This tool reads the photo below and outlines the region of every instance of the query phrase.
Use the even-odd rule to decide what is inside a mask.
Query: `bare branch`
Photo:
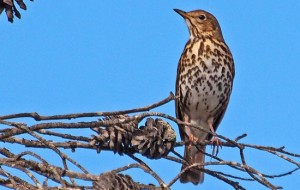
[[[82,113],[70,114],[60,115],[46,116],[42,116],[35,112],[29,113],[23,113],[0,116],[0,120],[13,119],[15,118],[30,117],[36,120],[36,121],[49,120],[57,120],[68,119],[68,120],[76,118],[89,117],[109,116],[118,115],[141,112],[145,111],[149,111],[154,108],[161,106],[169,102],[174,99],[174,96],[172,92],[170,92],[170,95],[166,98],[156,103],[140,108],[135,108],[127,110],[108,112],[98,112]]]
[[[167,114],[158,112],[149,112],[149,110],[163,105],[174,99],[172,92],[168,97],[156,103],[140,108],[110,112],[97,112],[42,116],[37,113],[23,113],[0,116],[0,141],[13,145],[22,145],[24,150],[15,154],[4,148],[0,148],[0,165],[23,173],[29,177],[30,182],[20,178],[13,172],[0,168],[0,185],[10,188],[24,188],[31,189],[44,188],[92,189],[104,185],[115,184],[117,188],[128,187],[155,189],[170,189],[178,180],[184,171],[177,174],[169,174],[174,176],[170,182],[166,183],[155,169],[149,167],[146,161],[148,159],[166,159],[172,164],[181,164],[185,162],[182,156],[176,151],[177,147],[183,146],[191,142],[176,142],[176,134],[169,122],[197,128],[212,135],[210,131],[190,123],[185,123]],[[294,174],[300,167],[299,159],[300,155],[286,150],[285,147],[277,147],[249,144],[239,142],[247,137],[246,133],[232,139],[219,134],[213,134],[223,140],[222,147],[235,149],[240,156],[240,161],[227,161],[216,155],[204,153],[212,159],[204,164],[204,168],[196,164],[190,166],[185,169],[194,167],[223,182],[235,189],[246,189],[243,185],[244,180],[258,183],[270,189],[278,189],[283,188],[273,184],[268,180]],[[89,149],[99,153],[103,150],[109,151],[130,157],[135,163],[111,170],[100,175],[91,173],[84,168],[85,163],[80,163],[72,159],[64,150],[69,148],[75,155],[78,148],[85,150]],[[245,153],[245,149],[251,149],[273,155],[296,167],[288,172],[273,174],[266,174],[249,165]],[[157,186],[138,183],[133,181],[131,177],[120,173],[134,168],[139,168],[148,173],[157,181]],[[50,150],[60,159],[61,163],[50,163],[45,155],[29,151],[27,147]],[[15,122],[25,117],[29,117],[39,121],[49,121],[36,123],[30,126],[23,122]],[[221,170],[211,170],[210,166],[228,166],[231,172],[227,173]],[[194,146],[203,145],[214,145],[209,141],[198,141],[193,143]],[[79,185],[78,180],[85,180],[91,184],[85,186]],[[70,163],[74,165],[80,171],[70,171]],[[83,117],[88,117],[92,120],[88,122],[79,121]],[[48,180],[60,185],[56,186],[48,185]],[[133,154],[139,154],[145,157],[145,160],[137,157]],[[61,121],[61,120],[77,119],[77,122]],[[142,119],[146,119],[146,124],[141,124]],[[241,173],[250,177],[240,177]],[[63,129],[64,133],[56,129]],[[32,157],[35,161],[28,159]]]

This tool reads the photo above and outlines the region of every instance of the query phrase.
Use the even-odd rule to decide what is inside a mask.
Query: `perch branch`
[[[42,116],[35,112],[5,115],[0,117],[0,142],[10,144],[11,151],[5,148],[0,148],[0,164],[29,176],[30,183],[18,177],[15,173],[6,171],[2,166],[0,170],[0,185],[10,188],[25,188],[29,189],[40,188],[80,188],[90,189],[95,188],[104,183],[108,185],[116,183],[119,187],[130,184],[137,187],[146,187],[150,189],[170,189],[178,180],[184,171],[177,174],[170,174],[175,177],[169,182],[165,183],[156,170],[148,166],[144,159],[137,158],[134,154],[139,154],[151,159],[158,159],[163,158],[174,164],[181,164],[185,162],[181,154],[177,153],[176,148],[185,145],[189,142],[175,142],[175,132],[169,122],[198,128],[202,131],[216,136],[224,141],[221,146],[236,149],[240,157],[239,162],[227,161],[216,155],[205,153],[212,161],[204,163],[204,168],[196,164],[192,165],[187,168],[195,167],[209,175],[229,185],[235,189],[244,189],[242,182],[247,181],[257,182],[270,189],[278,189],[283,188],[273,184],[268,180],[294,174],[300,167],[299,159],[300,155],[286,150],[284,146],[279,148],[268,146],[249,144],[240,142],[246,138],[248,134],[243,134],[233,139],[224,136],[220,134],[214,134],[210,131],[193,124],[183,122],[174,117],[164,113],[156,112],[148,112],[152,109],[163,105],[174,99],[172,92],[168,97],[156,103],[140,108],[109,112],[98,112],[67,114],[62,115]],[[77,148],[95,150],[98,154],[102,150],[109,151],[130,157],[137,162],[104,173],[100,175],[90,173],[78,162],[72,159],[62,150],[71,149],[74,155]],[[296,167],[289,171],[278,174],[266,174],[248,164],[245,149],[251,149],[273,155],[283,161]],[[157,182],[158,186],[150,186],[135,182],[128,176],[120,173],[133,168],[140,168],[151,175]],[[58,163],[50,163],[45,155],[28,150],[27,147],[52,150],[60,159],[63,167],[57,166]],[[25,117],[29,117],[41,122],[29,126],[25,122],[21,123],[13,120],[21,120]],[[210,169],[210,166],[228,166],[234,174]],[[58,120],[79,119],[83,117],[97,118],[93,121],[63,122]],[[23,146],[24,150],[16,154],[12,153],[14,145]],[[211,141],[193,142],[193,146],[204,145],[212,145]],[[70,171],[68,163],[71,163],[78,168],[81,172]],[[87,180],[91,185],[82,186],[78,185],[78,180]],[[60,185],[55,187],[48,186],[48,179]],[[44,176],[44,182],[39,181],[38,175]],[[143,119],[147,119],[145,125],[140,126]],[[240,177],[240,174],[246,174],[250,177]],[[36,161],[31,160],[27,157],[33,157]],[[156,121],[150,117],[157,117]],[[112,183],[105,183],[108,179]],[[57,129],[63,129],[63,133]],[[101,155],[96,159],[101,159]]]

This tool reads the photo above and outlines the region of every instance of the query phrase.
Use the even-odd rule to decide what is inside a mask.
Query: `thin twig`
[[[160,186],[164,187],[168,187],[167,186],[163,180],[158,176],[160,175],[158,175],[144,162],[140,159],[131,154],[127,153],[127,155],[139,163],[140,163],[141,168],[143,168],[143,170],[151,175],[157,180],[160,185]]]
[[[166,98],[156,103],[140,108],[136,108],[125,110],[120,111],[104,112],[96,112],[84,113],[68,114],[60,115],[46,116],[42,116],[35,112],[29,113],[23,113],[0,116],[0,120],[13,119],[15,118],[30,117],[36,120],[36,121],[49,120],[53,120],[70,119],[86,117],[96,117],[103,116],[120,115],[124,114],[135,113],[144,111],[148,111],[152,109],[165,104],[173,100],[174,100],[174,95],[171,91],[169,95],[167,98]]]
[[[140,168],[151,175],[160,184],[160,188],[168,189],[177,181],[185,170],[196,167],[201,171],[232,186],[234,189],[246,189],[238,182],[247,181],[255,181],[271,189],[280,189],[281,187],[275,186],[267,180],[292,174],[300,169],[300,162],[295,158],[300,158],[299,154],[286,151],[284,147],[274,148],[276,147],[240,143],[240,141],[248,135],[242,134],[234,139],[212,132],[194,124],[183,122],[174,117],[164,113],[148,111],[162,105],[174,99],[172,92],[168,97],[163,100],[145,107],[113,112],[98,112],[67,114],[62,115],[42,116],[37,113],[23,113],[0,116],[0,124],[5,127],[0,130],[0,140],[3,142],[22,145],[26,147],[45,148],[53,150],[56,155],[60,156],[63,164],[63,168],[52,165],[42,156],[30,151],[24,151],[16,155],[4,148],[0,149],[0,153],[5,157],[0,159],[0,164],[8,167],[15,168],[29,175],[39,174],[46,177],[43,188],[50,188],[47,184],[48,179],[60,184],[62,188],[91,188],[91,186],[81,186],[77,185],[77,179],[90,181],[100,180],[99,175],[92,174],[85,170],[81,165],[64,153],[62,149],[71,149],[73,152],[77,148],[112,151],[117,152],[116,148],[124,146],[123,144],[112,146],[115,143],[122,143],[123,133],[126,138],[126,146],[122,152],[136,161],[138,163],[130,164],[111,171],[114,172],[122,172],[134,168]],[[226,161],[216,155],[205,153],[204,154],[212,158],[213,162],[205,162],[201,168],[199,164],[194,164],[188,167],[177,175],[166,185],[159,175],[142,160],[132,154],[138,152],[131,149],[130,143],[135,134],[125,134],[128,132],[125,126],[130,126],[138,123],[149,117],[158,117],[173,122],[182,126],[187,126],[198,129],[205,133],[213,135],[223,140],[222,146],[232,148],[238,151],[241,161],[238,162]],[[297,166],[292,170],[284,173],[271,175],[262,173],[259,170],[248,165],[245,153],[245,149],[253,149],[271,154],[278,157],[282,160]],[[0,184],[6,187],[15,188],[22,184],[24,188],[36,188],[42,186],[35,176],[31,177],[34,185],[29,184],[6,171],[2,169],[0,173],[6,179],[0,179]],[[164,156],[162,157],[172,162],[181,164],[186,162],[182,156],[176,152],[175,148],[189,144],[191,142],[177,142],[175,146],[172,145],[171,151],[175,156]],[[221,165],[230,167],[234,172],[246,173],[252,178],[234,175],[220,171],[213,171],[208,168],[213,165],[216,166]],[[50,122],[42,122],[28,127],[25,123],[15,122],[7,119],[23,118],[21,117],[30,117],[38,121],[45,120],[53,120]],[[58,120],[79,118],[86,117],[101,117],[101,119],[95,118],[96,121],[84,122],[57,122]],[[89,136],[70,135],[67,131],[71,129],[76,129],[88,131],[88,133],[79,133],[82,134],[92,134]],[[79,168],[84,173],[70,171],[68,164],[70,162]],[[205,145],[212,145],[212,141],[206,141],[202,142],[193,142],[192,146]],[[29,160],[26,155],[34,156],[39,162]],[[111,129],[115,130],[116,134],[104,133],[107,129]],[[64,129],[65,133],[54,131],[56,129]],[[30,135],[36,139],[33,140],[22,135]],[[120,114],[123,117],[115,117]],[[95,132],[98,136],[92,136]],[[70,180],[65,180],[65,178],[70,178]],[[130,115],[122,115],[123,114],[132,114]],[[106,117],[110,119],[102,119]]]

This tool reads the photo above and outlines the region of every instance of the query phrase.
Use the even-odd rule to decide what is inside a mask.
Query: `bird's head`
[[[209,36],[219,40],[219,41],[223,41],[223,38],[221,29],[219,24],[216,18],[211,14],[203,10],[197,10],[189,12],[186,12],[178,9],[174,9],[175,13],[176,12],[184,18],[186,22],[189,29],[191,39],[192,38],[197,37],[201,38],[202,37],[207,37]]]

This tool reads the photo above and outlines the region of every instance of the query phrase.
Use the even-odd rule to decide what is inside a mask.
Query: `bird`
[[[216,18],[209,12],[202,10],[196,10],[187,12],[177,9],[173,10],[183,17],[187,25],[190,34],[188,42],[187,42],[179,60],[177,70],[175,104],[176,118],[184,123],[180,124],[178,125],[181,139],[185,142],[184,159],[181,170],[183,172],[180,177],[180,183],[186,183],[190,182],[196,185],[203,183],[204,179],[204,174],[203,170],[205,161],[205,145],[202,144],[208,140],[220,145],[221,141],[213,135],[221,121],[227,108],[232,90],[234,77],[235,73],[234,62],[231,52],[224,40],[220,26]],[[185,168],[195,163],[197,167]],[[211,133],[206,132],[200,129],[201,128],[210,131]],[[184,124],[185,123],[192,124],[190,125]],[[203,142],[198,144],[195,142]]]

